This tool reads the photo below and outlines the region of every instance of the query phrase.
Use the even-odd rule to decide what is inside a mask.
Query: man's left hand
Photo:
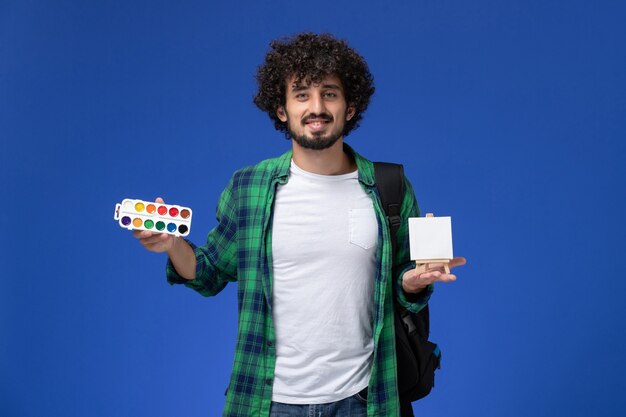
[[[416,268],[406,271],[403,276],[402,284],[403,290],[407,293],[418,293],[431,284],[435,282],[451,282],[456,280],[456,275],[445,272],[443,263],[432,263],[428,265],[428,271],[425,264],[418,264]],[[467,264],[466,263],[466,259],[462,257],[456,257],[451,260],[448,265],[450,269]]]

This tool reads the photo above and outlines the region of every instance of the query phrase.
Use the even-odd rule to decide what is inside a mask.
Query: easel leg
[[[449,260],[445,259],[441,259],[443,260],[425,260],[424,263],[416,263],[416,267],[422,267],[424,268],[424,272],[428,272],[431,264],[443,264],[443,268],[446,274],[450,274]]]

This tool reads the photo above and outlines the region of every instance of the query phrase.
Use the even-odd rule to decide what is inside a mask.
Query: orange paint
[[[137,227],[141,227],[143,223],[141,219],[139,218],[135,218],[133,221],[133,226]]]
[[[156,211],[156,206],[153,204],[148,204],[146,207],[146,209],[147,213],[152,214]]]

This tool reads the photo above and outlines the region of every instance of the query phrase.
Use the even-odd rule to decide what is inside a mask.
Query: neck
[[[343,140],[339,139],[334,145],[329,148],[322,150],[313,150],[302,147],[292,140],[293,158],[296,165],[305,171],[321,175],[341,175],[353,172],[357,169],[356,164],[352,157],[345,153],[343,149]]]

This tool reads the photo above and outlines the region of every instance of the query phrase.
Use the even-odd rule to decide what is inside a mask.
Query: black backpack
[[[440,368],[441,352],[436,344],[428,341],[429,333],[429,309],[427,305],[417,313],[410,312],[401,306],[394,297],[396,347],[397,361],[397,380],[401,406],[401,417],[413,417],[411,403],[429,394],[434,385],[435,370]],[[389,224],[392,241],[392,254],[396,253],[396,234],[401,222],[400,215],[400,209],[405,191],[403,166],[399,164],[376,162],[374,164],[377,189]]]

